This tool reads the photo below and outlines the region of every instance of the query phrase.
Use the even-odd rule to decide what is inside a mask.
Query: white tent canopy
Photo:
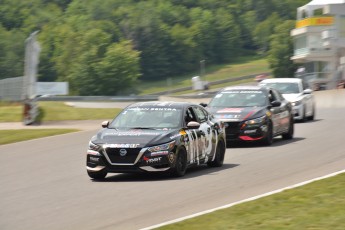
[[[321,6],[331,4],[340,4],[345,3],[345,0],[313,0],[307,4],[306,5],[314,6],[317,5]]]
[[[303,6],[298,8],[298,17],[296,18],[301,19],[302,17],[302,12],[306,12],[308,16],[308,17],[312,16],[312,12],[316,9],[319,9],[326,5],[335,4],[345,4],[345,0],[313,0],[307,4]]]

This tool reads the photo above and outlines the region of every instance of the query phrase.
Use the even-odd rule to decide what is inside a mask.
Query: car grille
[[[226,122],[227,125],[226,130],[226,139],[229,140],[237,139],[239,135],[240,131],[240,122]]]
[[[110,159],[111,163],[118,164],[134,164],[136,160],[141,149],[142,148],[106,148],[105,150],[108,157]],[[126,150],[127,153],[123,156],[120,155],[120,150]]]

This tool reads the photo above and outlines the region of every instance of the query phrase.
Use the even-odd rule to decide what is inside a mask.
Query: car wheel
[[[293,138],[294,130],[294,121],[292,116],[290,119],[289,125],[289,129],[288,129],[287,133],[282,134],[282,138],[286,140],[288,139],[292,139]]]
[[[107,171],[105,170],[100,170],[102,171],[95,172],[87,171],[88,174],[90,178],[97,180],[100,180],[105,178],[107,174]]]
[[[187,155],[185,150],[184,149],[180,149],[177,153],[177,155],[175,165],[171,170],[171,172],[172,176],[179,177],[180,177],[184,176],[187,168]]]
[[[267,146],[270,146],[273,142],[273,129],[271,121],[268,125],[268,129],[265,137],[264,138],[263,140],[262,138],[262,143]]]
[[[217,147],[214,160],[212,161],[207,162],[207,165],[210,167],[221,167],[223,165],[225,153],[225,147],[224,142],[220,141],[217,145]]]

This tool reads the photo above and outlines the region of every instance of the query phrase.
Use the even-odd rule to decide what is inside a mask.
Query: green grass
[[[253,56],[255,57],[248,57],[245,59],[241,59],[241,63],[237,62],[232,64],[222,65],[217,65],[206,67],[206,74],[202,80],[205,81],[213,81],[225,79],[233,78],[266,72],[270,72],[269,65],[266,59],[261,58]],[[140,82],[140,94],[152,94],[158,92],[165,91],[169,89],[173,89],[185,87],[192,86],[191,78],[194,76],[201,75],[198,73],[188,75],[172,77],[171,80],[171,85],[168,86],[167,79],[164,79],[156,81],[144,81]]]
[[[0,145],[8,144],[23,141],[40,138],[42,137],[51,136],[62,134],[80,131],[77,129],[31,129],[29,130],[0,130]]]
[[[42,121],[50,121],[73,120],[88,120],[107,119],[111,119],[123,109],[113,108],[104,108],[100,109],[84,108],[78,108],[72,107],[67,105],[62,102],[39,102],[39,106],[43,112],[43,117]],[[0,103],[0,122],[17,122],[22,121],[22,117],[23,107],[20,103]]]
[[[293,230],[298,229],[323,230],[340,230],[345,229],[345,173],[333,177],[315,182],[304,186],[289,190],[253,201],[244,203],[225,209],[170,225],[164,226],[157,229],[166,230],[184,229],[193,230],[205,229],[210,230],[225,230],[234,229],[239,230],[274,229],[289,229]]]

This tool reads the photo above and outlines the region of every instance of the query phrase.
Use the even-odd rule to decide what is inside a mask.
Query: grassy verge
[[[123,109],[111,108],[94,109],[90,108],[77,108],[65,105],[63,102],[39,102],[39,106],[43,112],[43,117],[42,121],[49,121],[72,120],[84,120],[111,119]],[[17,122],[22,121],[22,116],[23,106],[19,103],[2,103],[0,106],[0,122]]]
[[[23,141],[40,138],[42,137],[51,136],[62,134],[79,131],[80,130],[74,129],[32,129],[28,130],[0,130],[0,145],[13,143]]]
[[[336,230],[345,229],[345,173],[334,177],[314,182],[304,186],[289,190],[253,201],[241,204],[205,215],[174,224],[169,225],[159,228],[163,230],[186,229],[192,230],[203,229],[241,229],[245,230],[258,229],[289,229],[293,230],[298,229],[328,230],[329,229]]]
[[[225,79],[233,78],[266,72],[270,72],[269,65],[266,59],[258,58],[259,57],[253,58],[251,57],[246,59],[241,59],[242,63],[236,63],[224,65],[220,65],[212,66],[206,68],[206,74],[202,80],[205,81],[213,81]],[[194,76],[200,75],[200,73],[196,73],[188,75],[172,77],[170,82],[168,85],[168,80],[164,79],[155,81],[146,81],[140,82],[140,94],[152,94],[158,92],[165,91],[169,89],[173,89],[185,87],[192,86],[191,78]]]

